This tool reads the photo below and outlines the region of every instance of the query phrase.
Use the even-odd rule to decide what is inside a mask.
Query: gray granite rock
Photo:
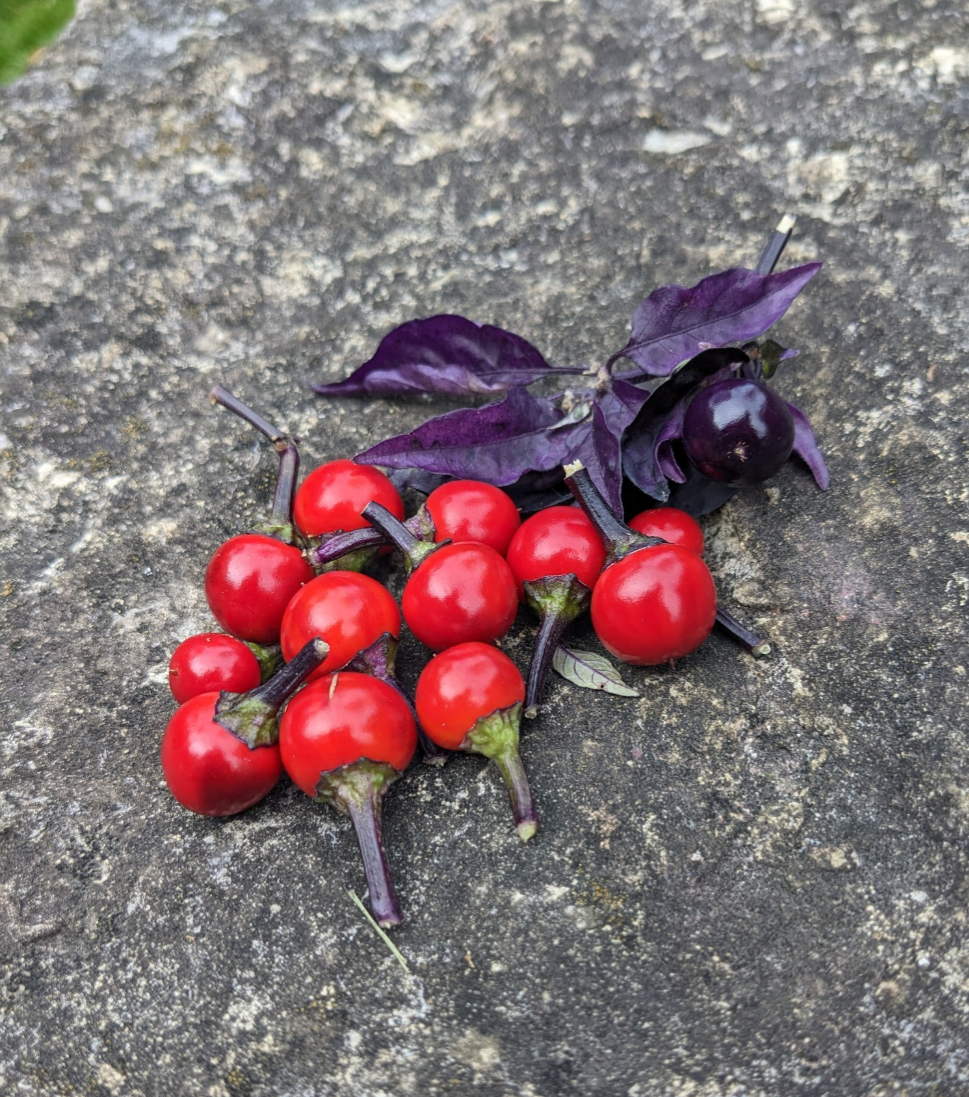
[[[623,1097],[877,1096],[969,1093],[969,947],[966,943],[969,756],[965,743],[969,518],[966,471],[969,20],[945,0],[889,3],[558,2],[166,3],[91,2],[24,78],[0,91],[0,303],[3,673],[0,820],[0,1089],[3,1093],[327,1097],[462,1093]],[[643,697],[621,701],[552,683],[547,710],[522,742],[544,828],[527,848],[516,841],[495,771],[471,756],[411,772],[387,797],[386,840],[408,921],[393,936],[410,969],[405,973],[349,900],[364,887],[347,821],[284,785],[244,816],[215,822],[181,811],[162,784],[157,745],[170,713],[166,661],[179,639],[211,625],[200,584],[207,556],[224,537],[257,519],[273,475],[272,457],[249,430],[210,408],[206,391],[221,381],[302,438],[305,463],[354,453],[450,404],[320,401],[305,382],[342,377],[397,322],[450,310],[519,331],[558,364],[599,362],[624,341],[630,312],[650,288],[753,259],[782,211],[799,216],[785,263],[822,258],[826,266],[777,329],[801,353],[776,384],[812,417],[833,473],[827,494],[791,463],[767,489],[746,492],[705,523],[719,589],[775,643],[774,655],[756,662],[718,635],[673,670],[628,671]],[[523,613],[507,649],[524,664],[534,627]],[[413,640],[402,649],[402,677],[413,684],[422,658]]]

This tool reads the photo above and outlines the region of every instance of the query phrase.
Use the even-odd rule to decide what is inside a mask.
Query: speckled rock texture
[[[474,1094],[531,1097],[875,1097],[969,1093],[967,635],[969,564],[965,355],[969,352],[969,18],[945,0],[714,0],[262,2],[88,0],[65,35],[0,95],[0,483],[3,493],[0,863],[0,1092],[6,1095],[325,1097]],[[796,464],[705,520],[719,590],[776,645],[770,658],[755,661],[719,634],[673,670],[626,670],[642,697],[618,700],[553,682],[547,708],[522,739],[543,828],[528,847],[516,841],[496,770],[473,756],[411,771],[387,796],[385,838],[408,921],[394,934],[405,972],[349,900],[365,889],[348,821],[283,784],[262,805],[232,820],[203,820],[180,809],[161,782],[158,742],[171,711],[166,661],[178,640],[212,626],[201,588],[208,554],[265,508],[275,461],[254,433],[207,402],[219,381],[302,438],[305,466],[358,451],[453,403],[319,400],[305,383],[342,377],[398,322],[449,310],[520,332],[557,364],[600,363],[625,340],[632,310],[652,287],[753,261],[781,212],[799,217],[783,265],[820,258],[826,265],[775,332],[800,352],[776,386],[811,416],[833,473],[827,494]],[[506,649],[524,665],[535,625],[523,611]],[[413,685],[423,654],[407,639],[401,676]],[[576,626],[575,646],[595,647],[587,625]]]

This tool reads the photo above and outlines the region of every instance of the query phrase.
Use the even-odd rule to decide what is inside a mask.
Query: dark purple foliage
[[[748,362],[748,355],[735,348],[721,348],[702,351],[655,389],[627,430],[624,445],[623,467],[626,476],[645,494],[662,502],[669,498],[668,470],[678,474],[670,478],[682,482],[684,475],[668,445],[681,435],[684,411],[689,401],[704,382],[730,375],[735,367]]]
[[[575,459],[581,460],[589,472],[594,483],[616,514],[622,514],[622,483],[623,477],[621,444],[623,435],[649,397],[649,392],[617,379],[609,389],[597,396],[594,404],[591,429]]]
[[[559,399],[534,397],[523,388],[511,388],[503,401],[478,408],[458,410],[430,419],[410,433],[387,439],[356,457],[359,462],[394,468],[415,468],[456,478],[480,479],[500,486],[513,484],[526,472],[552,470],[573,459],[577,444],[576,434],[588,430],[584,423],[565,422]]]
[[[794,421],[795,434],[793,452],[805,462],[812,473],[817,484],[823,491],[829,487],[830,478],[828,470],[812,429],[806,415],[793,404],[788,403],[788,407]]]
[[[583,372],[581,367],[556,368],[549,365],[537,349],[521,337],[497,327],[479,324],[460,316],[443,314],[402,324],[384,337],[373,357],[341,382],[314,386],[315,392],[325,395],[357,395],[386,396],[425,393],[495,395],[515,386],[523,386],[549,375],[573,375]]]
[[[674,285],[658,288],[636,310],[631,323],[631,337],[627,345],[610,360],[610,364],[625,356],[634,362],[637,368],[622,375],[627,377],[645,374],[655,376],[669,375],[677,365],[705,348],[753,339],[761,335],[783,315],[797,295],[820,268],[821,263],[813,263],[764,276],[743,268],[735,268],[709,276],[693,287]]]
[[[654,500],[669,500],[697,515],[717,507],[735,491],[702,475],[685,456],[684,419],[691,401],[702,388],[738,375],[759,383],[772,375],[779,362],[797,354],[772,340],[756,342],[782,315],[821,266],[816,262],[779,273],[770,272],[791,231],[776,231],[757,271],[737,268],[709,276],[692,287],[668,286],[655,290],[635,311],[629,343],[598,372],[596,389],[536,398],[525,387],[548,376],[571,376],[585,372],[581,367],[553,368],[533,345],[515,334],[454,315],[440,315],[403,324],[385,336],[373,357],[342,382],[314,387],[319,394],[381,396],[426,393],[453,395],[507,395],[499,402],[452,412],[429,420],[410,433],[386,440],[357,456],[360,462],[388,467],[395,484],[427,492],[448,478],[477,478],[504,487],[523,510],[530,511],[567,498],[561,466],[579,460],[612,508],[621,514],[624,477]],[[808,464],[820,487],[827,487],[828,473],[806,416],[791,406],[794,429],[793,451]],[[630,383],[648,376],[666,378],[651,391]],[[611,368],[625,356],[636,368],[609,377]],[[745,342],[743,349],[725,345]]]

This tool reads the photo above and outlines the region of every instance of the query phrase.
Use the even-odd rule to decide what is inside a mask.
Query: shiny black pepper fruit
[[[687,456],[700,472],[713,480],[735,487],[757,484],[772,477],[790,456],[794,442],[794,422],[786,402],[764,383],[744,378],[731,378],[713,384],[702,390],[691,402],[685,414],[682,437]]]

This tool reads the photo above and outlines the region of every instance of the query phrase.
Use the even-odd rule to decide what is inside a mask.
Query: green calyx
[[[516,829],[522,841],[527,841],[534,836],[538,828],[538,819],[534,806],[530,787],[519,752],[519,729],[522,710],[521,702],[500,710],[478,720],[462,742],[460,749],[480,754],[494,761],[502,775],[509,793]]]
[[[261,682],[265,683],[279,671],[284,664],[281,647],[277,644],[268,646],[246,641],[245,645],[255,656],[259,664],[261,672]]]
[[[274,538],[286,544],[302,547],[302,539],[294,524],[290,521],[274,519],[271,515],[270,518],[253,524],[252,532]]]
[[[373,803],[379,815],[380,803],[387,790],[401,775],[400,771],[388,763],[372,761],[364,757],[354,762],[337,768],[321,775],[315,798],[318,802],[331,804],[344,814],[353,815],[355,810],[362,810]]]
[[[278,740],[278,716],[279,706],[272,706],[252,694],[234,694],[223,691],[216,704],[215,715],[216,722],[236,736],[251,749],[275,744]]]
[[[313,638],[305,644],[289,663],[284,664],[270,679],[249,692],[240,694],[223,691],[215,703],[214,721],[236,736],[251,749],[275,744],[278,740],[278,713],[289,698],[326,657],[330,647],[319,638]]]
[[[526,602],[539,617],[555,616],[567,624],[589,609],[592,591],[572,573],[564,575],[549,576],[534,580],[526,580],[522,584]]]
[[[380,550],[376,548],[362,548],[350,552],[337,559],[318,566],[316,570],[321,574],[332,571],[344,571],[363,572],[377,560]]]

